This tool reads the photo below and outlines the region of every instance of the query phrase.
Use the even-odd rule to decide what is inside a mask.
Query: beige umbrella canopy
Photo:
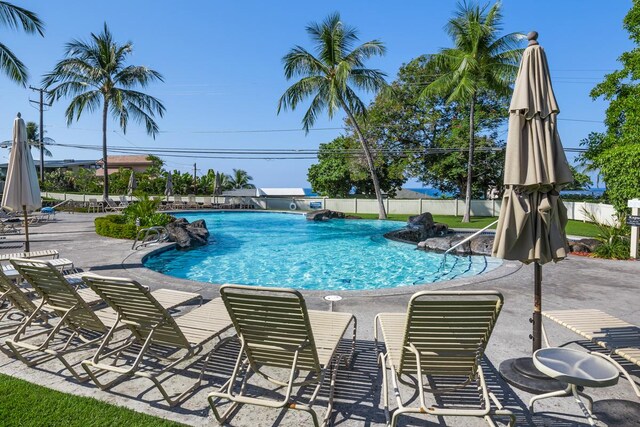
[[[560,189],[573,180],[557,129],[557,117],[559,110],[553,90],[545,52],[536,40],[538,35],[534,32],[528,34],[529,45],[523,54],[510,107],[508,136],[505,156],[504,181],[505,189],[492,253],[494,257],[534,264],[533,351],[541,348],[541,311],[542,307],[541,278],[541,265],[551,261],[558,261],[566,257],[567,251],[565,228],[567,221],[566,209],[559,196]],[[514,378],[504,374],[509,371],[501,365],[500,370],[507,381],[526,390],[525,386],[509,381]],[[528,357],[526,362],[515,362],[514,367],[525,366],[524,372],[532,365]],[[509,361],[502,362],[507,367]]]
[[[25,233],[26,237],[25,248],[26,252],[30,250],[29,244],[27,212],[41,207],[41,196],[35,167],[27,142],[26,126],[22,118],[20,113],[18,113],[13,126],[12,148],[9,161],[2,200],[2,207],[11,211],[22,211],[25,217]]]
[[[505,190],[493,247],[493,256],[528,263],[535,262],[534,319],[534,350],[540,349],[541,307],[541,265],[550,261],[559,261],[567,255],[566,236],[564,230],[567,223],[566,209],[559,196],[560,189],[573,180],[557,129],[557,117],[559,110],[552,87],[546,55],[543,48],[537,42],[537,33],[533,32],[528,35],[530,42],[523,55],[515,85],[510,107],[508,135],[505,158],[504,179]]]

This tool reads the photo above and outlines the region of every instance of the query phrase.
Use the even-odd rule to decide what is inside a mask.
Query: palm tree
[[[233,173],[228,176],[229,186],[233,189],[251,189],[256,187],[249,182],[254,179],[245,171],[240,169],[233,169]]]
[[[517,73],[519,63],[523,50],[517,46],[525,36],[520,33],[511,33],[498,37],[498,33],[501,29],[502,16],[499,3],[490,6],[469,5],[465,2],[458,4],[458,10],[453,18],[448,22],[446,29],[453,40],[455,47],[444,49],[432,56],[432,66],[438,77],[423,90],[421,97],[436,95],[448,97],[448,102],[468,103],[470,124],[466,190],[465,202],[466,206],[462,222],[469,222],[475,140],[475,109],[478,93],[484,90],[506,98],[511,92],[511,85]]]
[[[327,17],[321,24],[313,23],[305,28],[315,45],[316,56],[301,46],[296,46],[283,58],[285,77],[289,80],[296,77],[302,78],[288,88],[279,100],[278,111],[289,108],[293,110],[306,98],[313,97],[311,104],[302,121],[304,129],[308,132],[321,112],[326,109],[331,119],[339,108],[345,112],[360,141],[371,177],[379,207],[379,219],[386,219],[386,213],[370,147],[361,129],[357,118],[364,119],[366,115],[366,107],[356,94],[353,88],[374,92],[386,85],[384,80],[385,74],[378,70],[365,68],[363,62],[373,56],[385,54],[385,46],[378,40],[369,41],[351,49],[358,40],[356,29],[343,25],[337,12]]]
[[[44,34],[44,24],[35,13],[20,7],[14,5],[5,1],[0,1],[0,25],[8,27],[12,29],[20,29],[30,34],[37,33],[42,37]],[[25,86],[28,79],[28,72],[26,67],[13,53],[8,47],[0,42],[0,68],[10,79],[19,84]]]
[[[165,108],[159,100],[149,95],[133,89],[137,87],[144,88],[150,83],[156,81],[164,81],[161,74],[144,66],[125,65],[125,61],[133,49],[132,43],[117,44],[105,22],[103,31],[99,34],[92,33],[89,42],[73,40],[66,45],[65,53],[66,58],[57,63],[52,71],[44,76],[43,83],[49,92],[48,96],[50,101],[56,101],[63,97],[69,96],[74,97],[65,112],[68,125],[79,119],[85,109],[91,112],[98,110],[102,105],[102,143],[104,178],[103,197],[108,199],[109,189],[107,154],[107,120],[110,113],[113,118],[118,120],[120,128],[126,133],[127,126],[130,116],[138,123],[144,123],[148,134],[155,138],[158,132],[158,126],[154,120],[155,115],[164,116]]]
[[[38,129],[38,125],[34,122],[27,122],[26,125],[27,138],[27,142],[30,148],[39,148],[40,146],[39,136]],[[0,148],[8,148],[9,152],[11,151],[12,147],[12,140],[7,140],[0,142]],[[52,139],[47,137],[43,137],[43,144],[49,144],[56,141]],[[52,153],[48,149],[43,147],[44,154],[48,157],[52,157]]]

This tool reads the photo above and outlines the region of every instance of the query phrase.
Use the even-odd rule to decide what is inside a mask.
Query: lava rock
[[[177,247],[180,249],[190,249],[208,244],[209,234],[205,221],[201,219],[190,223],[183,217],[169,223],[165,226],[169,237],[169,241],[176,242]]]
[[[473,254],[480,255],[484,255],[491,256],[494,240],[494,235],[480,235],[470,241],[470,250]]]
[[[587,238],[575,240],[568,239],[568,244],[571,251],[572,252],[593,253],[602,243],[595,239]]]
[[[341,212],[334,211],[323,209],[325,210],[318,210],[310,212],[306,214],[306,219],[314,221],[322,221],[332,219],[345,219],[345,214]]]

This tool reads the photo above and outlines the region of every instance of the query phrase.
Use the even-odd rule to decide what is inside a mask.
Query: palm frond
[[[21,29],[27,33],[37,33],[42,36],[44,35],[44,24],[35,13],[5,1],[0,1],[0,23],[12,29],[16,30]]]
[[[296,76],[308,76],[325,74],[328,72],[328,68],[320,61],[304,48],[296,45],[288,54],[284,56],[282,60],[284,65],[285,76],[288,80]]]
[[[158,72],[150,69],[144,66],[127,66],[121,70],[114,76],[113,80],[115,84],[126,88],[132,87],[138,85],[141,87],[145,87],[150,83],[156,81],[164,82],[163,76]]]
[[[28,78],[28,72],[26,67],[11,51],[8,47],[1,43],[0,44],[0,68],[9,78],[15,82],[25,86]]]
[[[278,114],[282,109],[286,110],[289,109],[294,110],[300,102],[307,98],[320,89],[322,86],[327,84],[327,80],[320,76],[312,76],[303,78],[289,87],[281,97],[278,103]]]
[[[100,92],[96,90],[86,92],[76,96],[72,99],[70,104],[65,111],[65,116],[67,120],[67,125],[70,125],[74,120],[78,120],[85,109],[87,109],[91,112],[97,111],[101,105],[102,98]]]

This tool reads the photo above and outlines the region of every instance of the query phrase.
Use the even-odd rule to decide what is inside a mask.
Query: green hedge
[[[117,214],[115,215],[108,215],[103,217],[99,217],[94,220],[96,233],[102,236],[115,238],[128,239],[134,240],[136,237],[138,226],[126,223],[126,216]]]

